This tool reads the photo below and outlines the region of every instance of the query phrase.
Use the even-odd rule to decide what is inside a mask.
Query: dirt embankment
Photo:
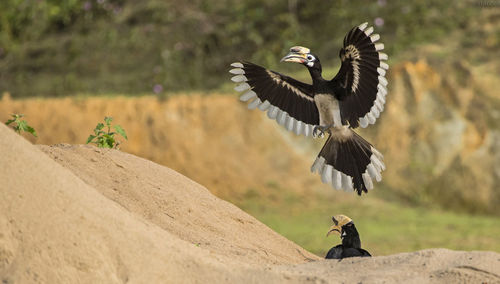
[[[385,184],[396,191],[410,199],[428,200],[431,204],[439,204],[447,208],[477,212],[500,214],[497,205],[500,199],[500,164],[496,161],[500,159],[500,112],[500,95],[496,91],[499,85],[498,78],[491,75],[495,73],[491,66],[473,66],[465,61],[447,62],[438,68],[425,60],[421,60],[414,63],[408,62],[394,66],[391,73],[390,86],[386,109],[381,115],[380,121],[372,128],[367,130],[373,142],[385,156],[387,170],[384,174]]]
[[[457,252],[441,249],[364,259],[348,259],[340,262],[320,260],[229,203],[216,198],[204,187],[168,168],[123,152],[76,145],[35,146],[0,124],[0,197],[0,278],[3,283],[180,283],[322,283],[363,282],[411,283],[434,282],[448,283],[467,282],[500,283],[500,254],[492,252]]]

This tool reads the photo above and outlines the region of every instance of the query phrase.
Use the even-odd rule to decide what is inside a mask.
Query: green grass
[[[288,192],[284,189],[275,188],[277,192],[271,194],[274,198],[265,197],[257,195],[248,195],[244,201],[236,202],[238,206],[284,236],[310,251],[320,256],[324,256],[329,248],[341,242],[337,235],[326,238],[326,233],[332,224],[331,216],[338,214],[345,214],[353,219],[360,234],[363,247],[368,250],[374,255],[384,255],[417,250],[440,247],[458,250],[487,250],[500,251],[500,243],[497,238],[500,234],[500,217],[486,216],[475,216],[419,207],[404,206],[399,203],[384,201],[373,193],[360,197],[339,192],[315,193],[305,196]]]

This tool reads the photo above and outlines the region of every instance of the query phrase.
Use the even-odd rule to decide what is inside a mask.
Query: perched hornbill
[[[312,85],[304,83],[249,62],[238,62],[231,64],[232,81],[239,83],[234,89],[242,93],[240,100],[249,102],[248,109],[258,108],[263,111],[267,111],[268,118],[274,119],[290,131],[308,136],[322,136],[325,131],[330,135],[311,168],[311,172],[318,172],[323,182],[331,184],[335,189],[354,190],[359,194],[373,188],[373,179],[381,181],[381,171],[385,169],[382,155],[368,142],[352,130],[359,126],[364,127],[374,123],[384,109],[387,81],[385,75],[388,69],[387,54],[380,52],[385,46],[381,43],[376,43],[381,36],[373,33],[373,27],[367,28],[367,23],[363,23],[350,31],[344,38],[344,45],[340,52],[341,66],[337,75],[331,80],[324,79],[321,74],[322,70],[319,58],[307,48],[299,46],[292,47],[289,53],[281,61],[300,63],[307,67],[312,78]]]
[[[343,215],[339,215],[332,217],[334,224],[327,233],[327,237],[330,233],[335,232],[339,233],[342,241],[342,243],[330,249],[327,254],[325,258],[328,259],[341,259],[349,257],[369,257],[372,255],[367,251],[361,248],[361,243],[359,235],[352,220],[348,217]]]

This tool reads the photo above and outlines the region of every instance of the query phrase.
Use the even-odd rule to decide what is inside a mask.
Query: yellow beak
[[[304,63],[308,61],[307,56],[310,52],[311,51],[307,48],[299,46],[295,46],[291,48],[290,47],[290,52],[284,57],[280,60],[282,61],[289,62]]]
[[[329,231],[328,231],[326,236],[328,237],[332,232],[338,233],[340,236],[341,232],[341,227],[336,225],[334,225],[330,227]]]
[[[303,63],[307,62],[307,58],[306,60],[307,55],[306,54],[291,52],[281,59],[281,62],[288,62]]]

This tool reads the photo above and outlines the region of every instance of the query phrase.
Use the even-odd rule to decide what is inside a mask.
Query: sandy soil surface
[[[321,260],[273,231],[236,207],[212,195],[207,189],[172,170],[141,158],[115,150],[103,150],[88,146],[62,144],[53,146],[35,146],[0,124],[0,271],[0,280],[4,283],[232,283],[351,283],[355,282],[372,283],[431,282],[454,283],[500,283],[500,254],[492,252],[460,252],[437,249],[388,256],[338,261]]]

